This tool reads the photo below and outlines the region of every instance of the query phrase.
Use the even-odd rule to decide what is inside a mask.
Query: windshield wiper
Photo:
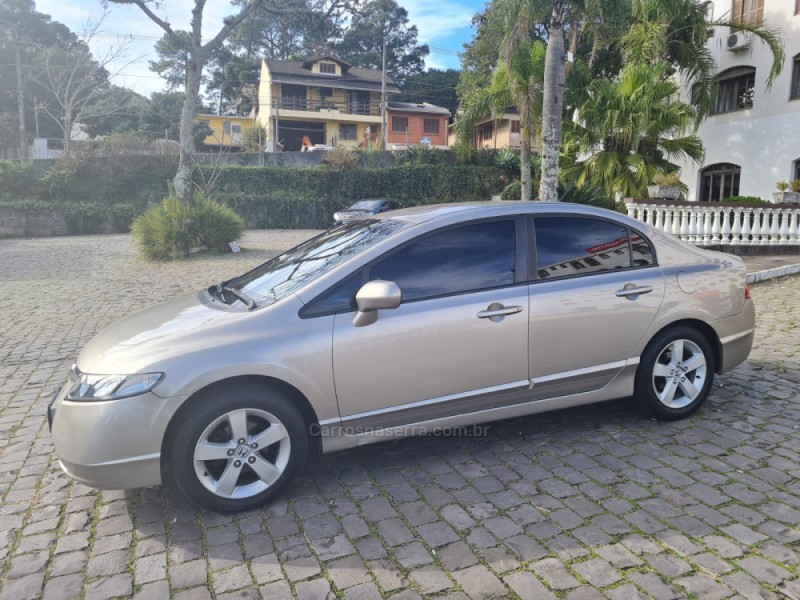
[[[228,292],[247,305],[248,311],[256,308],[256,301],[252,298],[243,292],[235,288],[226,286],[222,286],[220,290]]]

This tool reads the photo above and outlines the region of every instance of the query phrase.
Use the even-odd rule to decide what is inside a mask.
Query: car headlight
[[[73,366],[70,376],[69,388],[66,396],[68,400],[83,401],[94,401],[119,399],[143,394],[152,390],[164,377],[164,373],[148,373],[128,375],[103,375],[83,373]]]

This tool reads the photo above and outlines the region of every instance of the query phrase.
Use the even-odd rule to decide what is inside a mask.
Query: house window
[[[759,25],[763,22],[764,6],[764,0],[733,0],[731,18],[734,21],[752,25]]]
[[[330,87],[320,87],[319,90],[320,97],[324,99],[333,96],[333,89]]]
[[[790,99],[796,99],[800,98],[800,53],[794,57],[792,65],[791,87],[790,94]],[[800,5],[800,0],[797,1]]]
[[[226,135],[231,133],[231,123],[226,121],[224,122],[223,123],[223,134]]]
[[[232,124],[231,127],[231,132],[234,134],[241,134],[241,124]]]
[[[741,169],[738,165],[727,163],[722,163],[707,167],[701,171],[700,201],[714,202],[723,201],[729,197],[739,195],[739,186],[741,173]]]
[[[408,118],[406,117],[392,116],[392,132],[398,132],[403,133],[408,132]]]
[[[514,134],[519,134],[521,131],[521,122],[517,120],[512,120],[511,123],[511,133]]]
[[[440,130],[440,120],[438,119],[425,118],[423,122],[423,132],[427,134],[433,134],[438,135]]]
[[[793,166],[794,179],[800,179],[800,159],[794,161]]]
[[[491,140],[493,137],[493,127],[492,125],[488,125],[483,128],[482,133],[482,140],[486,141],[487,140]]]
[[[335,64],[331,63],[319,63],[319,69],[320,73],[329,74],[336,74],[336,68]]]
[[[357,126],[354,124],[341,124],[339,127],[339,136],[341,140],[357,140]]]
[[[749,67],[738,67],[721,73],[718,78],[719,89],[713,113],[719,114],[753,107],[753,102],[755,83],[755,68]]]

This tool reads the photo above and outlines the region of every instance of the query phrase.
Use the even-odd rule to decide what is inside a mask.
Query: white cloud
[[[436,46],[436,41],[444,37],[448,37],[460,29],[470,27],[474,11],[470,8],[461,3],[444,1],[432,2],[428,0],[400,0],[399,3],[409,12],[409,22],[418,28],[418,39],[420,43],[427,43]]]

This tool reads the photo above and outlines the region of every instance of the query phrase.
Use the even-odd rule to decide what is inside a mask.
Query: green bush
[[[591,184],[586,184],[580,187],[572,185],[566,186],[563,184],[559,183],[558,190],[560,200],[564,202],[583,204],[607,209],[611,210],[615,210],[615,202],[605,194],[603,190],[598,187]]]
[[[770,204],[770,202],[759,197],[753,196],[729,196],[724,201],[726,202],[748,204]]]
[[[210,250],[229,251],[227,244],[240,236],[244,228],[244,220],[229,208],[218,204],[197,194],[193,206],[185,205],[175,197],[168,197],[135,219],[131,227],[131,231],[142,255],[149,260],[168,260],[188,255],[193,248],[204,247]]]
[[[129,203],[107,204],[96,202],[83,202],[81,203],[49,204],[56,210],[64,210],[67,226],[71,234],[89,234],[101,232],[109,226],[116,232],[129,232],[133,219],[142,211],[134,205]]]
[[[521,198],[521,181],[515,181],[510,184],[504,188],[500,196],[501,200],[507,201],[520,200]]]
[[[31,163],[0,160],[0,199],[11,201],[16,201],[31,198],[35,195],[37,184],[37,178],[33,172]]]
[[[335,204],[350,203],[358,199],[386,197],[402,202],[416,202],[422,199],[435,199],[440,202],[486,200],[501,191],[509,181],[508,177],[501,169],[454,165],[416,165],[385,169],[355,169],[341,170],[312,168],[300,169],[273,167],[248,167],[230,166],[221,171],[214,190],[218,195],[275,196],[285,195],[296,196],[299,192],[308,197],[324,199]]]
[[[521,162],[519,153],[510,148],[503,148],[497,152],[493,160],[494,165],[512,173],[519,175]]]
[[[360,156],[358,152],[345,146],[339,146],[327,152],[322,162],[333,169],[342,170],[357,168],[360,160]]]

